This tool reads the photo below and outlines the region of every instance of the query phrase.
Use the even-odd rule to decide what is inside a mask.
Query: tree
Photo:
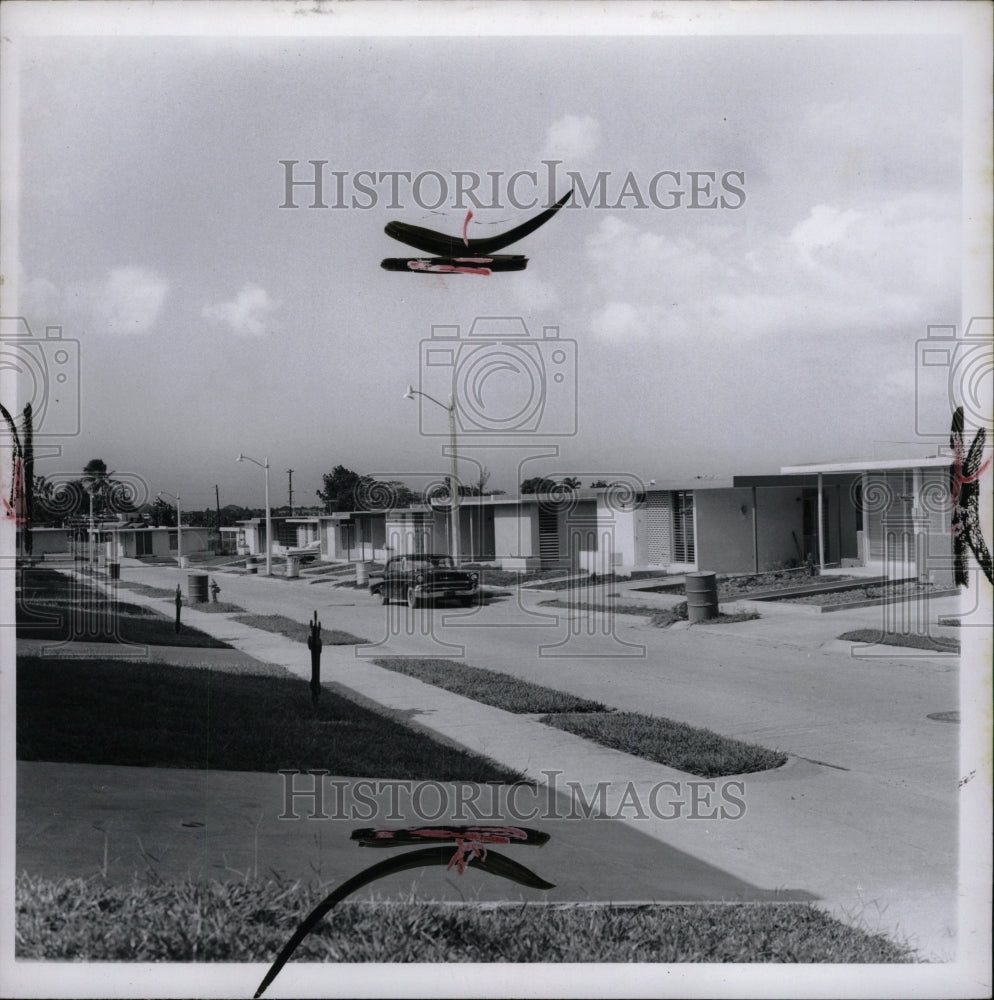
[[[92,509],[95,514],[99,514],[106,505],[112,489],[112,481],[108,472],[106,463],[101,459],[91,459],[84,468],[81,481],[84,489],[93,500]]]
[[[163,526],[172,527],[176,526],[176,508],[171,505],[160,497],[157,497],[150,506],[149,510],[154,526],[157,527]]]
[[[574,490],[578,489],[582,486],[580,479],[571,476],[563,479],[562,484],[569,489]]]
[[[315,491],[328,512],[362,510],[385,510],[393,508],[414,506],[423,502],[423,496],[398,480],[382,481],[367,475],[362,475],[339,464],[331,472],[323,475],[324,489]]]
[[[533,477],[525,480],[521,483],[519,488],[522,495],[543,493],[543,494],[551,492],[557,485],[555,481],[547,477],[542,476],[540,477]]]
[[[362,477],[357,473],[341,465],[336,465],[330,473],[324,473],[323,478],[324,489],[315,491],[325,507],[326,512],[346,511],[356,509],[355,494]]]

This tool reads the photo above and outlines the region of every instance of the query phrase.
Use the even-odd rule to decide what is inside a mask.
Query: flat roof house
[[[781,476],[813,481],[824,508],[830,500],[834,483],[849,483],[850,500],[856,515],[854,520],[846,519],[841,526],[841,544],[849,553],[855,548],[855,564],[871,568],[891,579],[913,578],[941,585],[952,585],[954,578],[952,535],[952,501],[950,493],[951,460],[948,456],[915,459],[885,460],[863,460],[782,467]],[[821,563],[831,561],[827,553]]]

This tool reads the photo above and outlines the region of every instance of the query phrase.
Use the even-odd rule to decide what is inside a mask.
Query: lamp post
[[[271,577],[271,545],[272,541],[270,503],[270,484],[269,471],[270,467],[268,457],[261,463],[250,457],[240,453],[237,458],[237,462],[249,461],[265,470],[265,512],[266,534],[266,575]]]
[[[180,496],[172,494],[168,491],[160,490],[157,495],[160,499],[164,495],[169,496],[176,500],[177,522],[177,559],[179,568],[183,568],[182,537],[182,517],[180,505]]]
[[[444,404],[430,395],[414,388],[409,384],[403,398],[412,399],[417,395],[428,399],[448,412],[450,440],[450,515],[451,555],[455,566],[460,564],[459,503],[459,493],[457,479],[456,431],[455,420],[455,399],[450,395],[448,404]]]

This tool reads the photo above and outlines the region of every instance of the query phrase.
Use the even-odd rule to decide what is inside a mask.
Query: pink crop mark
[[[952,478],[952,500],[955,505],[959,506],[962,485],[977,482],[991,464],[990,456],[983,462],[974,474],[968,475],[963,473],[963,445],[962,436],[957,436],[955,444]]]
[[[482,861],[486,859],[488,844],[508,844],[513,840],[528,840],[528,834],[518,827],[467,827],[458,831],[448,828],[413,828],[399,831],[391,830],[378,830],[375,834],[376,839],[393,839],[397,833],[425,839],[455,840],[456,845],[455,852],[445,869],[450,871],[454,866],[458,874],[463,874],[468,863],[474,858]]]
[[[409,270],[413,271],[443,273],[473,274],[487,276],[491,275],[491,269],[484,267],[473,267],[445,264],[433,264],[427,261],[417,260],[409,260],[407,265]],[[465,260],[477,263],[490,263],[490,258],[465,258]],[[464,258],[455,258],[460,261]]]
[[[9,498],[3,497],[4,517],[15,519],[17,524],[28,524],[27,504],[25,495],[23,462],[20,457],[16,457],[13,462],[13,470],[11,488]]]

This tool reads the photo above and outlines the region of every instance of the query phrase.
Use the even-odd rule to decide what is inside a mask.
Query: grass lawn
[[[209,648],[232,648],[227,644],[181,622],[181,631],[176,633],[174,619],[153,609],[116,600],[110,595],[77,579],[47,569],[29,569],[23,576],[21,600],[17,609],[17,638],[39,639],[55,643],[73,641],[117,643],[122,642],[155,646],[175,646]]]
[[[539,721],[591,740],[605,746],[671,767],[684,772],[710,778],[756,772],[781,766],[787,759],[786,754],[722,736],[709,730],[698,728],[663,718],[627,712],[581,714],[549,714]]]
[[[858,629],[841,634],[838,638],[845,641],[870,644],[880,644],[921,649],[938,652],[960,652],[960,642],[958,638],[933,637],[926,635],[885,632],[875,629]]]
[[[242,675],[180,666],[95,659],[58,660],[26,656],[18,660],[17,707],[17,757],[26,760],[271,772],[284,768],[329,769],[333,774],[418,780],[515,781],[520,776],[482,757],[438,743],[423,734],[324,689],[316,712],[312,707],[308,683],[297,678]]]
[[[391,657],[372,661],[378,666],[414,677],[432,685],[512,713],[529,714],[556,712],[602,712],[607,709],[604,705],[526,681],[505,673],[481,669],[445,659]]]
[[[806,903],[720,904],[657,904],[642,906],[578,906],[539,904],[496,906],[346,901],[331,911],[303,941],[290,962],[587,962],[914,963],[915,955],[885,938],[849,927]],[[224,962],[271,962],[306,914],[324,897],[329,888],[271,881],[165,885],[105,886],[98,880],[67,879],[49,880],[23,875],[16,882],[16,957],[25,960]]]
[[[245,609],[236,604],[218,600],[218,601],[201,602],[194,604],[187,605],[192,609],[204,613],[233,614],[245,614]]]
[[[130,590],[145,596],[167,598],[174,598],[175,594],[175,587],[171,590],[152,586],[136,582],[124,581],[119,581],[119,588]]]
[[[608,604],[552,599],[538,602],[542,606],[563,608],[575,611],[590,611],[600,613],[618,613],[644,616],[650,619],[649,624],[660,628],[667,627],[680,621],[687,621],[688,617],[686,601],[669,608],[661,609],[635,604]],[[711,619],[706,624],[725,624],[760,619],[760,614],[751,611],[736,613],[719,613],[717,618]]]
[[[461,565],[462,569],[475,570],[480,573],[480,581],[481,585],[496,587],[516,586],[520,584],[528,584],[548,579],[559,579],[572,574],[569,569],[558,568],[541,570],[504,570],[494,566],[482,565],[470,563]]]
[[[237,622],[259,629],[275,633],[299,642],[306,643],[310,635],[310,627],[285,616],[276,614],[272,615],[244,614],[231,619]],[[330,645],[342,645],[365,644],[368,640],[340,630],[322,628],[321,633],[322,643]]]
[[[449,660],[425,658],[384,658],[373,660],[375,665],[402,673],[485,704],[520,714],[545,714],[539,721],[606,746],[692,774],[708,777],[728,776],[770,769],[782,765],[787,759],[785,754],[722,736],[716,733],[659,717],[617,712],[601,704],[525,681],[505,673],[477,668]]]

